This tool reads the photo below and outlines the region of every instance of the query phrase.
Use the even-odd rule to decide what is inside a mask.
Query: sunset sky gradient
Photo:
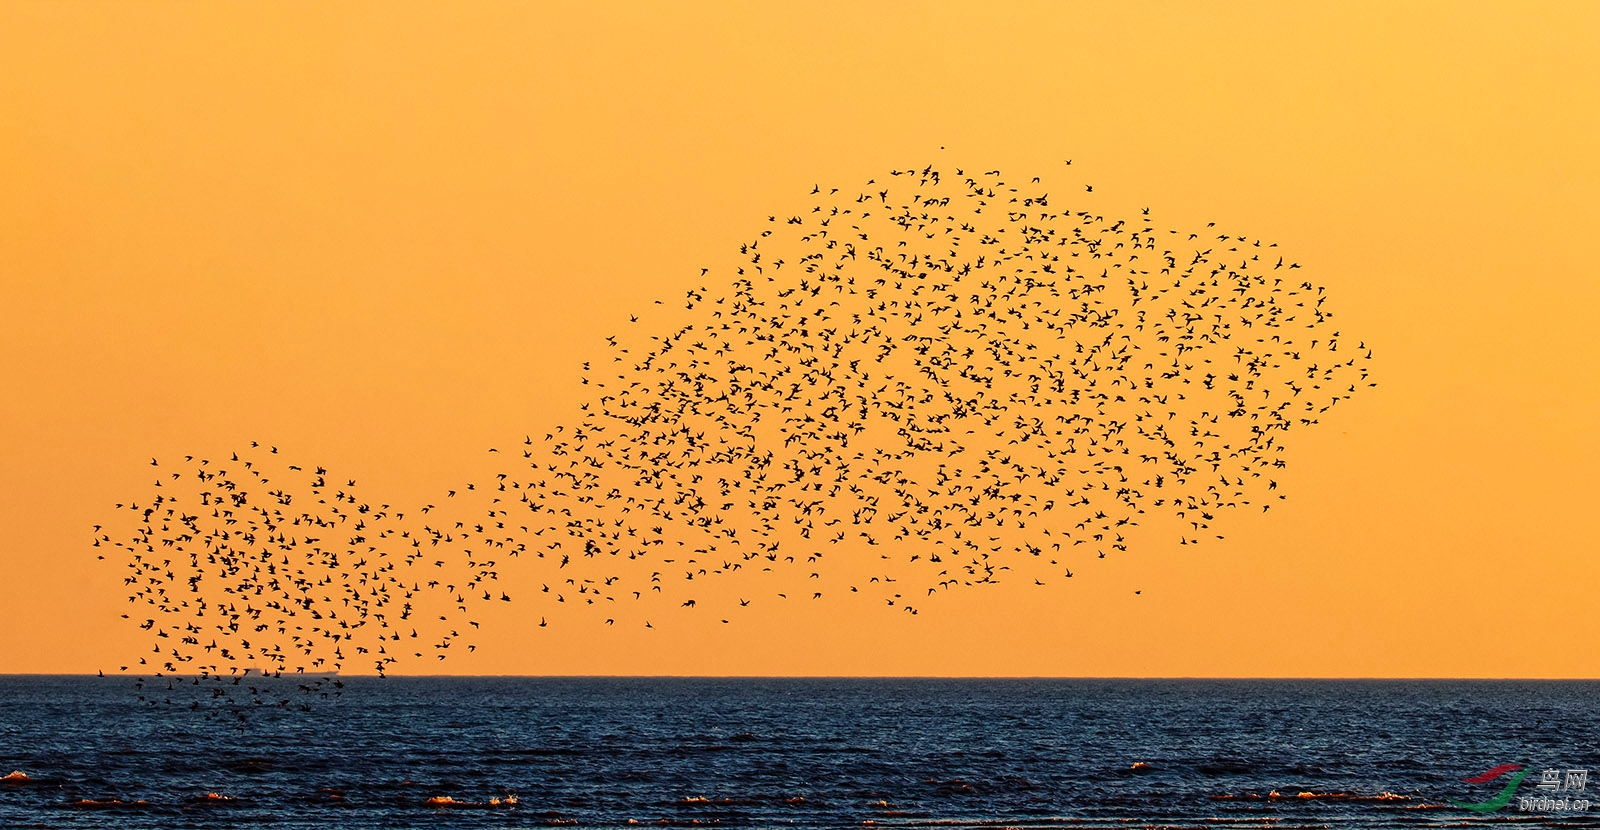
[[[1593,524],[1600,396],[1595,229],[1600,227],[1600,77],[1589,51],[1600,41],[1600,5],[1588,3],[1093,4],[379,3],[24,3],[0,5],[0,661],[0,673],[113,671],[147,642],[128,621],[119,557],[98,562],[89,529],[150,486],[152,457],[223,456],[255,439],[354,478],[397,503],[420,503],[481,470],[484,451],[567,422],[581,397],[580,368],[633,313],[700,284],[700,268],[726,262],[769,215],[804,206],[813,185],[855,187],[894,168],[939,163],[1032,178],[1110,217],[1156,213],[1167,227],[1230,232],[1277,242],[1329,296],[1342,330],[1372,346],[1378,383],[1290,440],[1277,507],[1225,517],[1225,542],[1133,550],[1067,586],[995,585],[955,593],[914,618],[863,602],[767,603],[731,625],[686,613],[653,628],[535,627],[538,612],[512,602],[484,617],[477,651],[436,667],[457,674],[1598,677],[1600,549]]]

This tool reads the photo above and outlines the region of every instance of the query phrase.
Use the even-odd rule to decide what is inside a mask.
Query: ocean
[[[354,678],[307,693],[289,679],[261,681],[263,706],[212,697],[207,687],[157,684],[137,694],[126,677],[3,676],[0,690],[0,828],[511,828],[557,826],[1237,828],[1600,827],[1599,784],[1586,777],[1600,765],[1600,683],[1596,681],[1452,681],[1003,679]]]

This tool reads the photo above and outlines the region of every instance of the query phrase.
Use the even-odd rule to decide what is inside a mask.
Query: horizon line
[[[129,679],[209,677],[216,680],[248,676],[399,679],[503,679],[507,678],[528,679],[793,680],[1040,680],[1261,681],[1406,681],[1565,682],[1569,681],[1588,682],[1600,681],[1600,676],[1576,677],[1454,676],[1426,676],[1240,675],[1236,676],[1204,675],[842,675],[816,674],[772,675],[712,674],[462,674],[390,673],[383,675],[371,673],[307,672],[303,673],[283,672],[268,676],[252,666],[248,674],[214,673],[207,675],[186,673],[0,672],[0,678],[21,677],[83,677],[99,679],[125,678]]]

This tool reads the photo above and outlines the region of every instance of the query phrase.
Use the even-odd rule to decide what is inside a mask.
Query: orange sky
[[[1587,52],[1600,38],[1595,4],[1075,5],[859,4],[227,4],[18,2],[0,9],[0,437],[0,673],[112,670],[148,642],[126,623],[120,566],[95,560],[88,529],[149,488],[151,457],[220,456],[255,439],[353,478],[396,503],[420,503],[473,473],[485,450],[569,421],[582,392],[579,368],[634,311],[698,285],[700,266],[728,258],[770,215],[803,204],[813,184],[855,187],[894,168],[935,162],[1041,178],[1109,216],[1153,208],[1171,228],[1217,228],[1278,242],[1329,295],[1344,330],[1373,346],[1378,386],[1289,440],[1283,502],[1269,512],[1225,517],[1227,541],[1195,549],[1149,545],[1063,587],[1002,584],[953,593],[915,618],[848,601],[754,605],[734,626],[685,612],[645,629],[574,624],[539,630],[516,602],[485,616],[478,652],[437,667],[454,673],[1596,677],[1594,592],[1600,561],[1592,525],[1600,355],[1591,318],[1600,301],[1592,244],[1600,219],[1600,79]]]

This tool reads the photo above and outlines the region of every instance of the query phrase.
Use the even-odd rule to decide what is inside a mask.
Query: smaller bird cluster
[[[425,521],[431,504],[412,514],[361,498],[354,480],[338,479],[323,467],[304,467],[280,461],[277,449],[255,443],[219,462],[189,455],[169,472],[154,458],[150,464],[161,471],[147,500],[118,505],[135,519],[128,536],[116,540],[97,526],[95,546],[118,546],[126,553],[128,600],[144,610],[128,617],[154,638],[151,651],[120,669],[238,682],[253,674],[332,675],[347,667],[364,666],[382,675],[403,657],[443,659],[462,639],[478,623],[464,617],[475,603],[510,600],[509,594],[489,588],[498,576],[495,560],[459,543],[459,529]]]

